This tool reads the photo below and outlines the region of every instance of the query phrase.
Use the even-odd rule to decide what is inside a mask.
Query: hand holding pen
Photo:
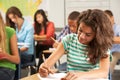
[[[47,77],[49,74],[53,74],[54,73],[48,66],[45,62],[45,58],[43,54],[42,56],[44,61],[44,63],[42,63],[39,69],[39,73],[41,77]]]

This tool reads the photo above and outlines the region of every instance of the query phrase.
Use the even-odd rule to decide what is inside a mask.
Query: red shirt
[[[51,37],[54,37],[55,33],[55,29],[54,24],[53,22],[48,22],[46,29],[46,34],[44,34],[44,30],[45,31],[43,28],[39,34],[40,35],[46,35],[47,37],[47,39],[45,41],[41,42],[39,42],[39,44],[48,45],[53,45],[53,39],[52,41]]]

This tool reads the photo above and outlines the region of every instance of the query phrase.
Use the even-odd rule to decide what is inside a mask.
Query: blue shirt
[[[71,33],[69,26],[65,26],[60,33],[57,39],[59,42],[61,41],[64,36]]]
[[[116,24],[114,24],[113,28],[114,32],[114,36],[120,37],[120,26]],[[111,47],[111,52],[120,52],[120,44],[113,44],[112,49]]]
[[[31,54],[33,54],[34,50],[34,35],[33,37],[34,33],[34,29],[32,24],[29,24],[31,23],[25,20],[24,21],[24,22],[20,30],[21,31],[18,31],[18,27],[16,27],[16,32],[18,43],[21,43],[25,45],[19,45],[18,48],[24,47],[28,48],[28,50],[22,53]]]

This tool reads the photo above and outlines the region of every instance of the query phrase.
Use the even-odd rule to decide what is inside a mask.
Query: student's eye
[[[86,36],[90,37],[91,35],[90,34],[86,34]]]

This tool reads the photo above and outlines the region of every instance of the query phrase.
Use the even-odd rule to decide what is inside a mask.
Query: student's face
[[[68,23],[70,30],[72,33],[76,33],[77,29],[77,20],[72,20],[68,19]]]
[[[91,28],[92,27],[90,27],[86,25],[82,22],[83,23],[80,23],[78,30],[78,39],[80,43],[87,45],[92,41],[95,36],[95,34]]]
[[[43,16],[41,14],[37,14],[36,16],[36,20],[40,25],[43,21]]]
[[[14,23],[17,23],[17,16],[13,14],[9,14],[8,16],[10,20]]]

